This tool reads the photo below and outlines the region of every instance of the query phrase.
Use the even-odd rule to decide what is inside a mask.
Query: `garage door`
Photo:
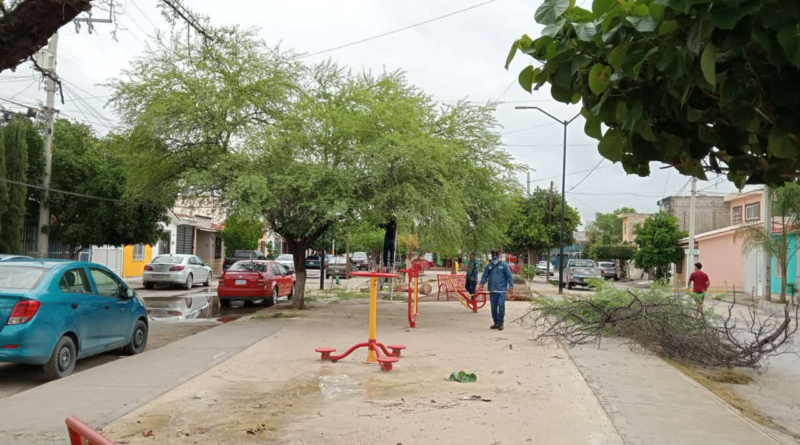
[[[193,254],[194,236],[194,226],[178,226],[176,245],[176,254]]]

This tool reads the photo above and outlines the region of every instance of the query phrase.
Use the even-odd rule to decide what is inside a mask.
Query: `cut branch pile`
[[[558,340],[572,346],[596,343],[599,347],[603,335],[626,338],[632,346],[644,348],[667,357],[703,365],[733,367],[755,367],[766,357],[791,352],[791,338],[798,328],[798,306],[792,312],[788,304],[782,317],[777,318],[758,314],[754,308],[730,303],[726,316],[719,316],[710,309],[700,316],[693,301],[682,294],[674,294],[665,287],[655,286],[651,289],[637,293],[616,289],[609,285],[598,283],[597,295],[565,299],[544,298],[535,301],[533,306],[519,321],[532,328],[535,341]]]

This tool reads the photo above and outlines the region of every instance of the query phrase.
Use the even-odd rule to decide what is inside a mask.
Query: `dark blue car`
[[[146,349],[148,334],[148,322],[145,305],[136,293],[109,269],[95,263],[28,260],[16,260],[0,262],[0,362],[7,362],[43,365],[47,377],[55,379],[65,377],[73,372],[76,360],[123,347],[127,354],[138,354]]]

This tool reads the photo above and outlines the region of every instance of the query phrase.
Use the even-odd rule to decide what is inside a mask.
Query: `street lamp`
[[[559,294],[563,294],[564,251],[565,198],[565,181],[567,138],[567,128],[572,122],[580,116],[580,114],[575,115],[572,119],[562,121],[539,107],[525,106],[516,106],[515,109],[522,110],[536,110],[546,115],[560,124],[564,126],[563,147],[562,180],[561,215],[559,249]]]

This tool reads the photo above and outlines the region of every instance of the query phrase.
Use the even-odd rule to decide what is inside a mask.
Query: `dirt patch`
[[[287,312],[263,312],[259,313],[251,318],[255,320],[278,319],[287,319],[299,317],[303,315],[300,311],[289,311]]]

